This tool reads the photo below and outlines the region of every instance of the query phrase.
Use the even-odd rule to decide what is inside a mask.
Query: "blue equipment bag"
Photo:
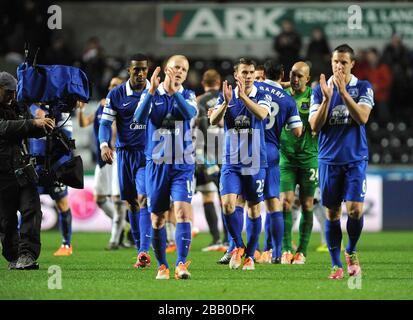
[[[88,102],[90,97],[89,88],[89,83],[86,74],[78,68],[69,66],[59,65],[38,65],[32,66],[27,63],[23,63],[18,66],[17,71],[18,82],[17,89],[17,100],[20,102],[33,103],[31,102],[54,103],[58,101],[66,101],[70,100],[75,101],[79,100],[83,102]]]

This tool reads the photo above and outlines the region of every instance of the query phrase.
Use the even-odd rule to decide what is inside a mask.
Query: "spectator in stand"
[[[19,19],[21,21],[23,28],[24,41],[30,44],[33,51],[39,47],[40,49],[38,56],[38,62],[43,61],[46,53],[50,45],[50,41],[52,33],[52,30],[48,27],[47,23],[49,16],[47,12],[49,6],[52,4],[50,0],[41,1],[29,0],[17,1],[15,2],[21,2],[20,14]],[[24,42],[20,44],[21,46],[21,50],[23,50]]]
[[[394,34],[391,39],[390,43],[386,45],[383,52],[382,61],[388,65],[391,69],[393,78],[393,83],[390,96],[390,100],[392,104],[392,109],[401,108],[398,110],[403,110],[406,105],[410,105],[410,93],[409,89],[411,85],[412,77],[412,71],[409,59],[409,53],[407,47],[403,44],[400,35]]]
[[[355,72],[355,76],[362,80],[368,80],[372,85],[373,89],[375,93],[375,109],[378,115],[378,120],[382,121],[386,121],[390,116],[389,109],[389,102],[390,92],[392,84],[392,75],[389,66],[381,62],[380,61],[378,52],[376,48],[369,48],[366,52],[365,56],[365,60],[366,64]]]
[[[281,23],[281,31],[274,40],[274,49],[278,55],[278,59],[280,63],[284,65],[287,76],[292,66],[295,62],[300,60],[300,55],[299,55],[302,44],[301,38],[300,34],[295,31],[293,22],[285,18]]]
[[[103,96],[106,94],[104,86],[102,86],[101,82],[103,74],[103,70],[105,69],[105,65],[104,50],[100,43],[99,37],[91,37],[87,42],[82,57],[83,70],[85,71],[93,87],[92,93],[96,99],[97,98]]]
[[[46,53],[46,64],[58,64],[67,65],[71,66],[74,62],[75,58],[70,47],[67,44],[64,38],[64,37],[59,36],[61,37],[57,37],[54,41],[52,41],[51,47]]]
[[[330,53],[330,47],[328,41],[324,32],[321,28],[317,27],[312,30],[310,42],[307,49],[306,60],[311,62],[311,67],[313,76],[313,80],[318,80],[318,78],[321,73],[328,74],[330,73],[330,62],[331,58]]]

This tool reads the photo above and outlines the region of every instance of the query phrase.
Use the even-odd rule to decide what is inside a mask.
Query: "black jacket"
[[[9,180],[14,180],[15,178],[14,172],[15,170],[24,166],[23,150],[23,144],[27,142],[24,140],[31,137],[38,138],[46,135],[44,129],[36,127],[34,124],[34,120],[29,118],[27,113],[15,120],[11,119],[5,119],[0,116],[0,181]]]

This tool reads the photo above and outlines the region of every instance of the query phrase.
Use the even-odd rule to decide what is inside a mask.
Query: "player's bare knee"
[[[180,205],[178,206],[176,206],[175,211],[176,221],[179,222],[191,222],[191,213],[189,209],[184,206]]]
[[[165,224],[165,215],[163,214],[157,215],[159,214],[153,214],[152,212],[151,216],[152,226],[154,229],[161,229]]]
[[[99,207],[100,207],[107,201],[107,197],[102,195],[97,195],[95,199],[96,202]]]
[[[359,208],[350,208],[350,210],[348,210],[348,216],[353,219],[357,219],[357,220],[361,218],[363,213],[361,209]]]
[[[260,215],[260,203],[250,203],[249,201],[248,206],[248,216],[253,219],[258,218]]]
[[[206,192],[202,194],[203,196],[203,203],[210,203],[214,202],[214,193],[212,192]]]
[[[333,221],[339,220],[341,217],[341,207],[337,207],[339,208],[327,208],[326,212],[326,216],[328,220]]]
[[[277,198],[272,198],[268,200],[265,200],[266,208],[268,212],[274,212],[281,211],[281,204],[279,199]]]
[[[301,201],[302,210],[307,212],[313,210],[314,204],[314,199],[309,197],[310,198],[306,198]]]
[[[56,201],[56,205],[60,213],[61,212],[65,212],[69,210],[70,209],[67,196],[62,198]]]
[[[148,207],[147,206],[147,196],[145,195],[138,195],[138,204],[140,208]]]
[[[291,211],[292,205],[292,201],[286,197],[285,196],[282,202],[282,207],[284,212],[289,211]]]
[[[228,201],[224,200],[223,203],[223,211],[225,215],[228,215],[234,212],[235,210],[235,203],[231,202],[233,201]]]
[[[238,195],[236,201],[236,206],[244,207],[246,202],[244,198],[242,196]]]
[[[128,209],[133,212],[137,212],[139,210],[139,206],[137,201],[135,200],[128,200],[127,203]]]

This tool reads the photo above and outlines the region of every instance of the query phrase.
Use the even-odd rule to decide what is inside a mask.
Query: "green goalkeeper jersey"
[[[318,168],[318,163],[317,159],[318,155],[318,135],[313,135],[308,119],[310,108],[310,102],[312,91],[311,87],[307,87],[305,91],[300,95],[292,96],[291,88],[286,89],[287,93],[295,99],[298,110],[303,126],[303,133],[299,138],[295,137],[292,132],[285,127],[283,128],[280,139],[280,166],[288,166],[304,168]]]

